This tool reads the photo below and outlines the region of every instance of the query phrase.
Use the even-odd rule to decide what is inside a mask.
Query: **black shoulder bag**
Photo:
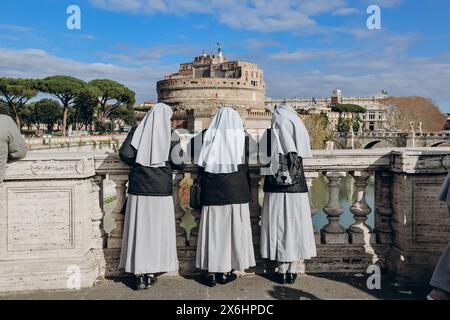
[[[201,188],[200,184],[201,180],[201,173],[199,172],[198,178],[194,181],[192,187],[191,185],[190,194],[190,207],[196,210],[200,210],[202,208],[201,197]]]

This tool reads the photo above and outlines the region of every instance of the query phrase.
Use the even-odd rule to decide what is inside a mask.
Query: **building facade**
[[[392,108],[385,103],[388,96],[384,90],[379,94],[368,97],[352,97],[354,96],[345,97],[340,89],[337,89],[332,92],[331,97],[311,98],[272,99],[266,98],[266,108],[272,110],[278,106],[284,104],[290,105],[300,113],[307,114],[326,114],[332,127],[336,129],[340,117],[339,113],[332,111],[332,107],[341,104],[353,104],[366,108],[367,111],[359,116],[359,119],[362,123],[362,129],[366,131],[382,131],[389,130],[391,126],[389,122],[389,114]],[[352,119],[352,114],[344,114],[343,117],[347,119]]]

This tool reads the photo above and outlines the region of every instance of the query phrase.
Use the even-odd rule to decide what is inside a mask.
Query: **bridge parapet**
[[[328,185],[329,200],[323,210],[329,223],[321,228],[314,228],[319,257],[301,264],[299,271],[311,273],[329,272],[340,273],[365,272],[369,265],[375,264],[384,268],[400,282],[422,282],[427,281],[438,258],[450,238],[450,221],[446,206],[437,200],[437,194],[450,165],[449,149],[428,149],[397,149],[315,151],[313,159],[305,159],[305,168],[308,186],[320,175],[325,175]],[[124,217],[121,212],[125,199],[129,168],[120,161],[117,154],[96,154],[85,153],[32,154],[23,160],[8,166],[6,181],[0,185],[0,234],[5,235],[0,238],[0,291],[9,291],[43,289],[65,289],[75,269],[81,276],[81,287],[91,286],[98,277],[121,275],[118,265],[123,231]],[[200,212],[189,207],[189,187],[198,172],[196,166],[190,164],[186,170],[175,174],[174,193],[177,243],[181,274],[195,274],[195,256]],[[250,173],[253,199],[250,205],[257,266],[252,272],[260,273],[272,266],[259,258],[259,226],[261,210],[261,175],[259,166],[253,166]],[[353,177],[355,192],[354,200],[350,207],[354,220],[350,226],[344,227],[342,219],[343,209],[338,199],[343,178],[349,175]],[[105,178],[115,182],[116,201],[111,212],[107,211],[103,195]],[[375,204],[372,209],[366,201],[368,178],[375,176]],[[374,210],[375,222],[373,227],[368,225],[367,218]],[[188,228],[183,221],[194,219],[194,225]],[[312,205],[312,216],[320,211]],[[113,221],[112,231],[107,228],[108,221]]]

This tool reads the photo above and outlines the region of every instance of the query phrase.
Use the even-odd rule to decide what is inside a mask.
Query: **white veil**
[[[284,106],[277,107],[272,118],[272,129],[278,144],[278,152],[284,155],[288,154],[290,152],[295,152],[302,158],[312,157],[309,134],[304,124],[298,116],[297,112],[290,106],[282,105]]]
[[[169,157],[169,154],[171,142],[171,122],[170,122],[173,112],[171,108],[167,105],[162,103],[158,103],[149,111],[134,133],[131,144],[137,151],[136,163],[140,164],[147,167],[157,167],[164,166]]]
[[[205,168],[205,172],[216,173],[230,173],[238,171],[238,165],[244,164],[245,133],[241,117],[235,110],[229,107],[223,107],[215,115],[204,136],[203,144],[198,161],[198,165]]]

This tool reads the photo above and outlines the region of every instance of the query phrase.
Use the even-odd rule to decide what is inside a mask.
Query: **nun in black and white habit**
[[[260,249],[263,258],[278,262],[278,279],[280,283],[294,283],[297,276],[298,262],[302,259],[310,259],[316,256],[316,247],[312,222],[308,190],[303,170],[303,158],[312,157],[309,135],[306,128],[295,110],[289,106],[279,106],[274,112],[272,120],[272,127],[266,134],[264,141],[271,141],[273,160],[296,165],[300,169],[295,184],[289,185],[281,185],[276,182],[272,175],[277,172],[270,171],[265,179],[264,188],[265,193],[262,212]],[[270,138],[266,137],[270,134]]]
[[[249,205],[251,197],[248,162],[248,140],[239,114],[233,108],[225,107],[219,110],[214,117],[208,129],[203,134],[203,144],[198,159],[199,175],[201,190],[200,195],[202,207],[197,247],[196,264],[197,268],[207,271],[206,279],[207,285],[214,286],[216,282],[226,283],[235,279],[234,269],[243,271],[255,265]]]
[[[172,195],[173,189],[172,170],[181,170],[185,167],[181,161],[174,161],[170,156],[172,149],[179,146],[179,137],[171,129],[172,109],[167,105],[158,102],[147,114],[135,131],[130,132],[119,152],[121,159],[131,167],[129,178],[128,195],[120,261],[120,268],[136,276],[138,290],[150,287],[156,280],[156,273],[178,271],[178,263],[176,243],[176,231],[174,205]]]

